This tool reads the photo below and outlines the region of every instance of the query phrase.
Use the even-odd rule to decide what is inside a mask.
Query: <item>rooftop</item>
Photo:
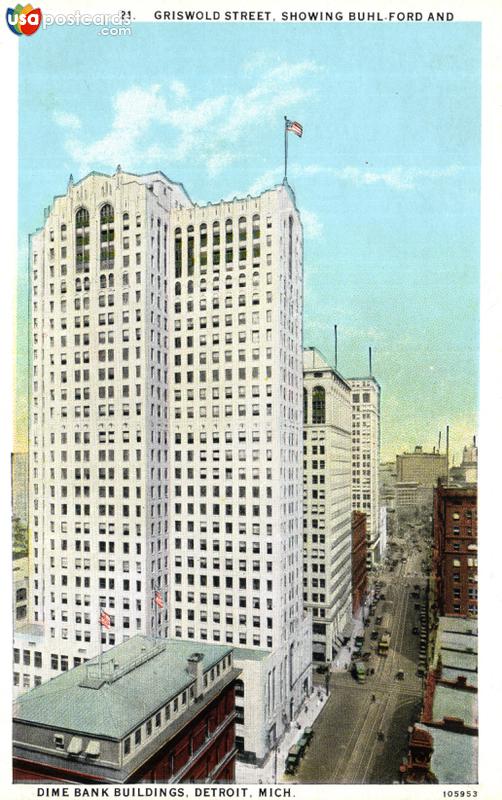
[[[426,731],[432,735],[434,749],[431,760],[431,769],[435,774],[440,784],[472,784],[478,782],[478,738],[474,736],[452,732],[434,728],[421,724],[417,724],[416,729]]]
[[[478,630],[477,620],[473,619],[466,619],[458,617],[453,617],[443,616],[439,618],[439,628],[438,633],[448,632],[468,634],[475,636],[477,636]]]
[[[235,661],[249,660],[254,661],[262,661],[267,659],[270,655],[270,651],[247,648],[237,648],[237,647],[233,649],[234,657]]]
[[[477,653],[468,653],[450,650],[441,649],[441,662],[443,667],[449,667],[460,671],[477,672]]]
[[[478,727],[478,714],[477,693],[463,691],[458,689],[437,684],[435,689],[433,702],[432,715],[432,719],[437,722],[442,720],[446,717],[455,717],[463,720],[466,726]]]
[[[106,652],[103,656],[103,675],[114,675],[110,680],[91,678],[99,673],[99,657],[60,675],[19,697],[14,705],[14,720],[115,739],[120,739],[187,687],[194,683],[195,677],[187,672],[187,658],[197,652],[203,655],[204,673],[232,651],[231,647],[190,641],[172,640],[155,641],[145,636],[138,635]]]
[[[472,652],[477,653],[478,647],[478,641],[477,636],[471,635],[461,632],[453,632],[441,631],[441,650],[447,649],[462,652]]]
[[[441,679],[449,681],[456,682],[458,677],[463,676],[467,678],[467,686],[478,687],[478,677],[477,672],[459,669],[452,667],[442,667]]]

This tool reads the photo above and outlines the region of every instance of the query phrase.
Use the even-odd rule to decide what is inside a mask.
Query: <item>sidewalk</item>
[[[270,753],[263,766],[259,767],[236,761],[235,776],[235,784],[283,783],[285,761],[290,747],[295,744],[302,734],[305,727],[311,727],[315,720],[326,705],[326,694],[325,689],[316,689],[305,702],[304,706],[299,713],[297,719],[292,722],[289,729],[281,740],[277,749],[277,779],[274,781],[275,757],[274,750]]]

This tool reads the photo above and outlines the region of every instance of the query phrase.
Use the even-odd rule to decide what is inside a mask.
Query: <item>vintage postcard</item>
[[[500,13],[489,3],[447,6],[232,4],[130,3],[125,9],[98,3],[6,6],[1,37],[5,67],[5,219],[4,375],[14,374],[11,401],[5,389],[6,434],[3,443],[6,594],[3,625],[5,694],[2,796],[29,800],[36,797],[384,797],[485,798],[498,796],[494,705],[500,700],[493,636],[500,607],[489,531],[494,523],[498,380],[500,285],[493,267],[497,236],[500,74]],[[491,402],[480,407],[479,366],[492,387]],[[481,543],[478,564],[478,481]]]

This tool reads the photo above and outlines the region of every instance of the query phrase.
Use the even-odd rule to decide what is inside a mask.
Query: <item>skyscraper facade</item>
[[[290,187],[285,183],[255,198],[195,207],[183,188],[158,172],[140,176],[118,170],[112,177],[94,172],[75,184],[70,180],[66,196],[56,197],[42,227],[31,239],[33,369],[30,444],[30,599],[28,624],[16,632],[15,652],[23,668],[17,672],[17,691],[25,690],[138,633],[235,645],[246,662],[254,651],[260,664],[260,686],[249,688],[243,671],[244,713],[265,709],[253,729],[254,742],[243,745],[260,759],[297,712],[310,685],[310,621],[302,603],[302,366],[303,244],[301,222]],[[106,624],[99,624],[101,609],[106,610]]]
[[[307,690],[310,659],[308,628],[302,601],[302,356],[303,244],[300,218],[289,186],[284,184],[257,197],[183,209],[172,214],[174,276],[169,288],[170,379],[168,389],[170,436],[169,500],[173,531],[168,543],[173,585],[169,598],[170,635],[226,643],[239,647],[245,661],[247,648],[264,651],[265,715],[262,727],[261,755],[280,734],[299,707]],[[254,714],[257,687],[248,685],[244,668],[244,715]],[[243,749],[261,756],[244,742]],[[243,739],[245,726],[237,732]]]
[[[367,521],[368,567],[381,559],[381,545],[379,499],[380,428],[380,387],[373,375],[363,378],[352,378],[347,380],[352,390],[352,509],[366,514]]]
[[[351,590],[352,586],[351,436],[351,390],[349,385],[315,348],[306,348],[304,352],[303,414],[304,418],[303,446],[304,456],[304,527],[303,532],[304,572],[304,604],[313,614],[313,659],[319,661],[330,661],[350,626],[352,614]]]
[[[191,204],[183,188],[160,173],[138,176],[117,171],[114,176],[92,173],[75,185],[70,179],[66,195],[57,197],[47,211],[44,226],[31,237],[32,365],[30,443],[30,581],[29,626],[19,632],[25,668],[22,689],[95,655],[101,643],[105,648],[135,633],[167,633],[166,614],[153,605],[153,590],[167,591],[168,520],[167,473],[168,444],[167,373],[168,368],[167,291],[169,268],[169,214],[174,207]],[[110,627],[99,626],[100,608],[108,610]]]

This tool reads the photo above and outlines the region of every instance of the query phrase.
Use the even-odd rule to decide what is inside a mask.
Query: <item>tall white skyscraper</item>
[[[380,386],[373,376],[346,379],[352,390],[352,509],[366,513],[367,521],[368,566],[378,562],[382,554],[381,549],[379,498],[380,430]]]
[[[92,173],[74,185],[71,178],[66,195],[55,197],[42,228],[31,237],[32,363],[30,442],[30,580],[29,625],[19,631],[15,654],[21,663],[15,682],[23,690],[98,653],[100,637],[105,647],[137,633],[167,633],[166,606],[162,612],[153,603],[153,591],[158,588],[165,596],[168,584],[168,435],[167,374],[168,370],[167,289],[169,278],[169,216],[172,209],[192,204],[183,188],[160,173],[138,176],[118,171],[114,176]],[[98,624],[101,607],[110,614],[110,629]]]
[[[310,687],[310,622],[302,603],[302,353],[303,247],[301,222],[290,187],[285,183],[255,198],[195,207],[182,187],[158,172],[139,176],[117,170],[113,177],[93,172],[52,202],[43,226],[31,239],[32,332],[33,360],[30,445],[30,622],[16,632],[14,680],[18,692],[69,668],[136,633],[227,643],[242,649],[244,689],[242,748],[260,760],[296,713]],[[106,609],[110,626],[98,624],[101,609]],[[249,668],[260,678],[248,686]]]
[[[352,616],[352,559],[351,449],[352,445],[351,387],[314,347],[304,350],[304,430],[303,434],[304,484],[304,605],[313,612],[313,659],[319,661],[331,661],[345,634],[350,635]]]
[[[169,285],[169,338],[172,344],[169,360],[170,467],[169,492],[173,532],[168,544],[173,584],[169,599],[170,635],[226,643],[242,648],[242,660],[262,654],[265,691],[261,744],[250,746],[244,740],[242,749],[262,758],[268,743],[278,737],[303,700],[309,683],[308,622],[302,603],[302,367],[303,247],[301,222],[289,186],[284,184],[257,197],[180,210],[172,213],[174,276]],[[244,725],[238,733],[244,739],[249,716],[256,712],[258,686],[247,683],[244,669]]]

